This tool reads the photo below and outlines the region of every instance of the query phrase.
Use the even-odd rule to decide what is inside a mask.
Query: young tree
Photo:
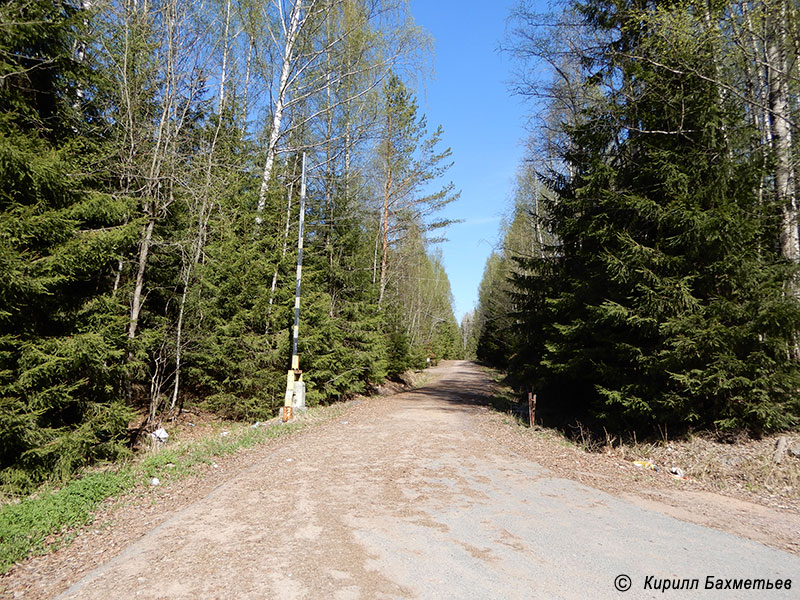
[[[379,304],[383,302],[388,280],[388,260],[390,247],[402,240],[407,232],[413,228],[419,228],[422,234],[448,226],[452,221],[442,219],[431,222],[430,217],[460,196],[452,182],[434,193],[428,193],[428,186],[445,174],[452,164],[449,160],[451,153],[449,148],[441,151],[437,149],[443,134],[441,126],[428,137],[426,117],[417,115],[418,109],[414,96],[396,75],[392,75],[383,90],[382,121],[377,152],[377,168],[382,206],[380,214],[381,236],[379,294]]]

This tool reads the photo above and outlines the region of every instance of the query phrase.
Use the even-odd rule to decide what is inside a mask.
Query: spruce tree
[[[69,2],[6,2],[2,7],[3,35],[0,44],[0,168],[0,341],[0,483],[5,491],[24,491],[48,477],[64,478],[92,460],[113,457],[125,452],[124,443],[130,413],[120,400],[124,349],[120,333],[125,327],[124,310],[115,294],[113,268],[118,262],[120,249],[131,242],[133,232],[123,224],[130,206],[108,194],[109,184],[102,158],[105,154],[102,121],[97,109],[101,87],[89,56],[75,50],[87,46],[84,17]]]
[[[609,38],[605,50],[585,63],[594,67],[588,75],[600,94],[566,130],[569,142],[563,158],[571,175],[548,180],[554,196],[543,196],[558,243],[550,258],[529,261],[530,273],[518,278],[529,328],[538,332],[525,340],[523,349],[536,360],[530,373],[552,405],[563,401],[567,414],[608,426],[628,430],[707,428],[760,431],[793,426],[800,414],[794,394],[799,374],[790,352],[798,321],[798,304],[783,292],[794,268],[775,253],[780,207],[760,198],[758,189],[765,165],[749,151],[755,132],[746,125],[743,106],[733,97],[724,97],[716,83],[714,46],[704,34],[703,7],[673,7],[679,24],[667,43],[650,29],[664,14],[623,2],[592,1],[579,5],[588,25]],[[662,67],[680,63],[681,70]]]

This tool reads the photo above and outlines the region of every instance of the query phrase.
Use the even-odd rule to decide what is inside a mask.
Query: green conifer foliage
[[[191,340],[186,353],[186,394],[191,402],[198,401],[205,407],[232,418],[259,419],[271,417],[283,401],[287,360],[291,353],[289,337],[291,297],[287,286],[280,286],[272,307],[268,306],[269,284],[276,261],[281,261],[276,239],[278,225],[272,226],[267,222],[254,234],[256,192],[245,180],[228,189],[225,195],[218,197],[220,207],[209,224],[211,232],[204,254],[206,258],[197,270],[198,288],[191,312],[198,318],[190,318],[188,336]],[[278,214],[281,195],[276,191],[268,196],[267,214]],[[281,266],[284,277],[290,270],[289,259]]]
[[[113,270],[121,247],[130,243],[133,232],[123,225],[129,206],[103,192],[102,141],[90,126],[94,92],[92,71],[75,57],[75,45],[80,38],[80,20],[69,2],[6,2],[2,8],[3,34],[0,43],[0,161],[0,341],[0,485],[7,492],[23,491],[47,477],[66,478],[87,461],[116,456],[126,451],[123,444],[130,413],[118,397],[122,375],[124,312],[113,293]]]
[[[316,202],[317,210],[312,212],[307,253],[308,261],[303,284],[311,292],[303,297],[300,361],[308,383],[307,402],[331,402],[373,389],[387,374],[386,342],[383,333],[383,321],[377,305],[378,289],[372,283],[372,270],[363,267],[372,261],[372,239],[365,220],[359,214],[360,199],[348,193],[343,176],[335,177],[322,183],[330,188],[327,194],[319,187],[311,191],[317,198],[330,197],[328,204]]]
[[[508,306],[506,302],[506,282],[508,275],[508,261],[498,253],[493,252],[487,260],[479,290],[479,302],[476,320],[478,337],[476,351],[476,357],[481,361],[500,367],[507,366],[511,333],[505,323],[508,316]]]
[[[450,150],[438,151],[441,129],[428,136],[410,91],[398,92],[407,126],[393,131],[392,143],[404,154],[396,165],[405,183],[392,197],[392,251],[409,227],[415,231],[416,260],[393,265],[393,282],[405,278],[406,302],[380,302],[384,281],[377,281],[376,213],[372,171],[381,136],[377,95],[388,70],[426,37],[409,24],[403,4],[358,2],[310,7],[297,2],[287,15],[304,13],[302,29],[279,44],[273,34],[284,7],[271,5],[261,12],[241,3],[142,2],[112,3],[13,0],[0,4],[0,493],[24,493],[46,479],[64,479],[92,462],[123,455],[135,438],[171,421],[185,407],[207,408],[222,416],[254,420],[274,417],[283,402],[291,354],[300,186],[300,155],[306,153],[309,165],[299,349],[309,405],[343,399],[375,388],[389,374],[425,364],[425,355],[456,356],[460,338],[453,318],[449,287],[440,257],[428,255],[420,233],[446,225],[430,217],[455,197],[451,184],[432,194],[425,190],[446,170]],[[284,65],[270,60],[286,51]],[[406,90],[396,75],[391,85]]]
[[[570,145],[563,158],[570,166],[571,177],[549,179],[555,197],[545,196],[551,227],[559,242],[547,259],[527,261],[531,273],[518,277],[525,319],[533,333],[522,342],[522,350],[535,361],[527,371],[553,405],[563,402],[568,414],[625,430],[652,430],[665,425],[672,431],[694,427],[762,431],[792,427],[800,415],[794,391],[798,384],[798,366],[792,358],[793,333],[798,327],[798,305],[784,290],[794,267],[783,262],[775,251],[779,208],[760,198],[758,188],[765,166],[749,152],[754,133],[746,124],[742,106],[732,97],[723,97],[715,83],[713,44],[703,42],[701,22],[672,36],[669,43],[648,34],[648,19],[662,16],[621,2],[586,2],[581,8],[589,23],[614,38],[596,63],[592,81],[606,91],[567,129]],[[659,65],[682,64],[682,73]]]
[[[531,330],[520,327],[519,313],[520,307],[528,299],[526,294],[518,294],[512,282],[528,274],[528,265],[533,257],[541,257],[542,251],[539,247],[544,239],[537,232],[537,216],[538,185],[532,185],[531,179],[535,175],[531,169],[522,169],[518,176],[514,211],[509,221],[503,225],[502,251],[492,253],[487,260],[479,290],[478,305],[475,316],[474,339],[476,357],[483,362],[505,369],[513,365],[515,372],[525,371],[525,360],[516,353],[522,339]],[[512,361],[515,357],[520,360]]]

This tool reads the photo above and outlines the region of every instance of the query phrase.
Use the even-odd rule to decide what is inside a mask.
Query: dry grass
[[[667,431],[662,431],[660,440],[653,442],[622,440],[610,434],[600,437],[578,424],[565,433],[556,429],[541,427],[527,428],[527,416],[520,418],[522,404],[517,395],[504,383],[502,374],[484,369],[493,378],[495,399],[492,407],[503,415],[505,425],[513,425],[521,436],[537,447],[537,460],[563,475],[576,470],[586,473],[594,473],[620,489],[644,486],[663,486],[668,489],[688,489],[714,492],[770,507],[800,510],[800,459],[791,452],[800,453],[800,432],[776,434],[753,440],[743,435],[722,441],[712,433],[694,435],[684,439],[670,439]],[[788,449],[779,465],[773,459],[778,440],[785,435]],[[636,467],[633,461],[649,461],[658,467],[657,472]],[[678,481],[669,473],[672,468],[680,469],[686,478]],[[568,451],[562,462],[547,448]]]
[[[681,468],[687,477],[703,483],[714,491],[752,495],[775,501],[787,500],[793,502],[800,501],[800,459],[787,452],[779,465],[774,462],[773,455],[780,435],[773,435],[758,440],[740,439],[733,443],[722,443],[708,436],[694,436],[686,440],[661,442],[657,444],[621,444],[612,449],[626,460],[647,460],[668,471],[673,467]],[[800,434],[787,435],[789,448],[800,447]]]
[[[800,433],[776,434],[757,439],[742,437],[731,442],[718,441],[713,434],[696,435],[680,440],[663,439],[657,442],[622,442],[609,435],[603,441],[577,426],[569,437],[559,430],[536,426],[531,433],[536,437],[569,446],[586,457],[603,457],[620,466],[631,466],[636,461],[647,461],[656,466],[655,472],[645,468],[637,469],[645,478],[653,483],[679,477],[672,474],[674,469],[683,475],[683,482],[691,484],[691,488],[719,493],[767,506],[800,510],[800,459],[790,451],[800,452]],[[787,438],[787,450],[779,464],[773,460],[778,440],[783,436]],[[526,424],[519,423],[521,427],[528,429]]]

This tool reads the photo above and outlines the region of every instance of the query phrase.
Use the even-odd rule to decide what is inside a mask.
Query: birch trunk
[[[785,258],[795,263],[800,261],[800,240],[798,233],[797,203],[792,158],[792,137],[788,82],[788,63],[786,53],[787,36],[786,27],[786,4],[779,0],[767,9],[767,28],[766,51],[768,74],[768,101],[772,140],[772,146],[775,157],[775,187],[776,197],[782,209],[782,219],[780,237],[781,254]],[[798,295],[798,282],[792,282],[792,293]]]
[[[249,91],[251,76],[251,70],[253,47],[253,39],[248,36],[248,50],[246,59],[245,76],[243,96],[243,104],[242,127],[243,132],[246,131],[249,115]]]
[[[132,299],[128,331],[128,339],[131,340],[135,339],[140,314],[142,306],[142,294],[144,283],[144,278],[149,255],[155,221],[154,217],[151,215],[143,231],[142,239],[140,243],[140,248],[137,272]]]
[[[277,152],[278,142],[280,138],[283,115],[287,99],[289,80],[295,58],[295,46],[303,21],[301,20],[302,0],[296,0],[292,7],[290,15],[290,22],[282,54],[281,72],[276,100],[272,119],[269,139],[266,151],[266,156],[257,206],[258,217],[256,222],[261,223],[260,215],[266,204],[266,196]]]
[[[227,71],[227,66],[229,51],[229,42],[230,18],[231,0],[227,0],[226,5],[225,25],[223,37],[223,44],[224,44],[219,87],[218,113],[221,117],[225,96],[225,90]]]

